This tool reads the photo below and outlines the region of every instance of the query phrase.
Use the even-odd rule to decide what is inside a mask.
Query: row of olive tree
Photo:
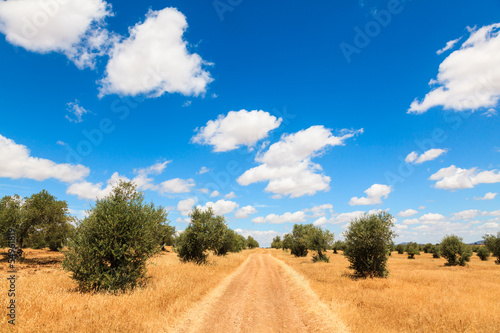
[[[254,238],[250,236],[246,239],[227,227],[224,216],[214,214],[213,209],[209,206],[205,211],[195,207],[190,214],[191,221],[189,225],[176,239],[175,243],[180,259],[185,262],[191,261],[200,264],[205,263],[208,255],[208,251],[212,251],[217,255],[225,255],[229,252],[238,252],[246,248],[252,248],[259,247],[258,243]]]
[[[32,195],[23,199],[17,195],[13,196],[4,196],[0,201],[0,231],[2,235],[0,242],[1,247],[9,246],[6,235],[10,229],[14,229],[16,237],[16,246],[22,254],[22,249],[27,247],[36,249],[48,247],[51,250],[55,251],[63,247],[74,233],[76,219],[70,215],[66,201],[61,201],[43,189],[41,192]]]
[[[329,258],[325,255],[324,251],[332,248],[334,239],[334,234],[327,230],[321,228],[321,227],[310,224],[302,225],[304,224],[295,224],[293,227],[292,233],[283,235],[283,240],[278,236],[274,238],[271,247],[277,249],[281,248],[283,249],[291,249],[291,254],[297,257],[303,257],[307,255],[309,250],[315,251],[316,253],[313,257],[313,262],[322,261],[329,262]]]

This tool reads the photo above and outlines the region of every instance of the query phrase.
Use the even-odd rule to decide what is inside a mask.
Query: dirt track
[[[242,265],[195,308],[189,313],[183,323],[176,328],[175,332],[208,332],[212,333],[241,332],[250,332],[254,333],[269,332],[341,332],[348,331],[325,304],[321,303],[309,287],[307,282],[283,262],[265,253],[254,253]]]

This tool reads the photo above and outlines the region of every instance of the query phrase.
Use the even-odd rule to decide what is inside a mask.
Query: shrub
[[[401,244],[399,244],[395,246],[395,250],[399,253],[397,254],[404,254],[405,250],[405,246]]]
[[[386,267],[388,257],[388,252],[393,241],[393,238],[397,236],[392,229],[394,225],[392,216],[384,211],[378,214],[365,215],[352,221],[344,234],[345,238],[345,249],[344,254],[350,262],[350,268],[355,270],[355,275],[362,277],[388,277],[388,271]]]
[[[466,262],[469,262],[472,254],[470,247],[463,243],[462,238],[454,235],[451,235],[444,237],[440,244],[441,250],[441,254],[448,262],[445,264],[448,266],[452,266],[456,265],[465,266]]]
[[[441,254],[440,246],[437,245],[432,247],[431,252],[433,254],[433,258],[440,258]]]
[[[155,208],[154,204],[144,204],[143,193],[137,192],[134,183],[120,181],[109,196],[97,201],[90,213],[77,228],[75,237],[69,244],[69,250],[65,252],[63,267],[67,270],[72,272],[72,277],[78,284],[81,291],[97,291],[101,290],[116,291],[122,291],[136,286],[143,281],[146,276],[146,260],[160,250],[158,235],[161,226],[167,219],[167,214],[162,207]]]
[[[419,245],[418,244],[414,242],[411,242],[406,245],[406,252],[408,255],[408,259],[415,259],[414,255],[420,255]]]
[[[493,256],[497,258],[495,262],[496,264],[500,264],[500,232],[498,232],[497,236],[491,235],[492,234],[483,236],[485,246],[489,249],[490,252],[492,252]]]
[[[487,261],[490,255],[490,251],[487,247],[483,246],[479,248],[478,248],[476,252],[477,252],[477,256],[483,261]]]

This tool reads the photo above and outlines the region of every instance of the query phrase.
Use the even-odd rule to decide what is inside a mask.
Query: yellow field
[[[350,276],[349,263],[341,254],[334,254],[329,250],[330,263],[312,263],[310,255],[306,258],[296,258],[280,250],[270,250],[273,255],[282,260],[309,280],[311,288],[317,293],[321,300],[330,305],[352,332],[500,332],[500,265],[495,265],[492,257],[486,262],[481,262],[475,254],[467,267],[444,267],[445,259],[433,259],[431,254],[423,254],[412,260],[407,259],[407,255],[398,255],[395,251],[389,259],[390,275],[388,279],[353,280]]]
[[[27,258],[23,264],[17,264],[17,309],[16,332],[159,332],[176,323],[184,312],[216,286],[228,275],[236,269],[253,250],[246,250],[241,253],[229,255],[225,257],[209,257],[210,265],[198,266],[194,264],[184,264],[179,261],[176,254],[172,252],[165,252],[154,258],[148,268],[149,273],[152,277],[145,288],[118,296],[99,294],[81,294],[75,290],[76,284],[69,278],[70,274],[62,270],[60,263],[63,255],[41,250],[27,250]],[[8,302],[7,293],[8,287],[6,279],[7,263],[3,261],[0,267],[2,279],[0,286],[2,309]],[[0,323],[0,332],[12,332],[6,316],[2,313]]]
[[[154,258],[148,268],[152,277],[145,288],[117,296],[102,294],[81,294],[75,290],[76,285],[61,268],[60,263],[63,255],[41,250],[27,250],[27,261],[18,265],[17,298],[17,321],[16,330],[10,329],[5,315],[0,316],[0,332],[161,332],[180,321],[183,315],[239,266],[249,254],[259,251],[270,253],[304,276],[322,301],[331,307],[352,332],[500,332],[500,265],[495,265],[493,259],[483,263],[475,255],[467,267],[444,267],[444,259],[432,259],[431,254],[423,254],[410,261],[405,255],[393,254],[389,260],[390,278],[384,279],[352,280],[347,260],[340,254],[334,254],[329,251],[330,263],[311,263],[311,257],[296,258],[280,250],[260,250],[256,249],[221,257],[209,257],[213,265],[200,266],[180,263],[175,253],[166,251]],[[0,285],[2,304],[7,304],[6,262],[2,262],[0,269],[2,280]]]

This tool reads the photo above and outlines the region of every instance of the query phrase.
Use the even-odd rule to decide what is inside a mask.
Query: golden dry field
[[[330,263],[312,263],[311,254],[305,258],[296,258],[284,251],[271,249],[264,250],[256,249],[221,257],[210,256],[211,265],[182,264],[174,252],[163,252],[152,260],[148,268],[151,278],[145,287],[117,296],[102,293],[92,294],[82,294],[75,290],[76,285],[61,267],[62,254],[41,250],[27,250],[25,262],[17,264],[17,324],[15,330],[8,325],[6,316],[2,316],[0,327],[2,332],[169,332],[173,326],[182,322],[186,314],[197,305],[228,276],[235,271],[252,253],[270,254],[284,262],[308,281],[311,288],[351,332],[500,332],[500,266],[494,264],[493,258],[484,263],[474,255],[467,267],[446,267],[444,259],[433,259],[431,254],[423,254],[414,260],[409,260],[406,255],[393,254],[389,260],[390,275],[388,279],[351,279],[347,260],[340,254],[334,254],[329,251]],[[7,275],[7,264],[2,262],[1,268],[2,277]],[[2,304],[7,304],[8,299],[5,291],[2,295]],[[1,288],[7,291],[7,283],[3,278]],[[236,290],[231,297],[238,299]],[[306,331],[313,331],[314,327],[309,326]],[[228,298],[221,298],[219,302],[224,302]]]
[[[224,257],[210,256],[208,261],[213,264],[198,266],[192,263],[182,264],[174,252],[163,252],[152,260],[147,270],[151,278],[146,287],[118,296],[102,294],[82,294],[75,290],[76,285],[70,278],[70,274],[62,270],[60,262],[63,258],[62,254],[41,250],[33,250],[27,249],[24,263],[16,263],[17,273],[17,310],[16,330],[11,329],[6,316],[1,315],[0,328],[1,332],[97,332],[162,332],[179,320],[184,312],[189,309],[204,296],[213,289],[227,276],[238,268],[248,256],[257,250],[247,250],[236,254],[232,253]],[[8,304],[7,292],[8,286],[5,277],[7,273],[7,263],[3,260],[0,268],[1,276],[2,304]]]
[[[343,255],[328,251],[331,263],[311,263],[311,252],[307,258],[296,258],[280,250],[268,250],[276,257],[284,261],[308,280],[311,287],[323,302],[330,305],[331,309],[339,315],[341,320],[354,332],[500,332],[500,265],[495,265],[493,257],[484,263],[474,254],[467,267],[446,267],[444,259],[433,259],[431,254],[423,254],[412,260],[407,259],[407,255],[400,255],[394,252],[389,260],[390,277],[386,279],[365,279],[355,280],[350,277],[349,263]]]

